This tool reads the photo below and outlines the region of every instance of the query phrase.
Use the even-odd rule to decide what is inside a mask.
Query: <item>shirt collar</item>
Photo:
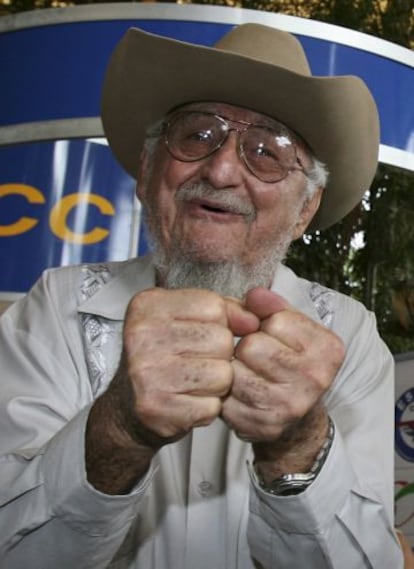
[[[321,320],[316,309],[315,305],[310,296],[309,292],[310,282],[298,277],[292,270],[284,265],[280,264],[276,272],[271,288],[272,291],[277,293],[282,296],[296,309],[316,321],[320,321]]]
[[[105,284],[92,296],[79,304],[77,312],[98,315],[113,320],[123,320],[129,302],[134,294],[141,291],[155,286],[155,269],[151,262],[150,257],[140,257],[121,263],[115,263],[107,265],[112,275],[109,281]]]
[[[122,263],[109,265],[113,274],[112,278],[94,295],[81,303],[78,308],[78,312],[97,315],[114,320],[123,320],[128,303],[135,293],[155,286],[155,271],[150,256],[136,258]],[[297,277],[293,271],[284,265],[279,265],[271,287],[271,290],[281,295],[295,308],[316,321],[320,320],[314,304],[308,293],[308,282]]]

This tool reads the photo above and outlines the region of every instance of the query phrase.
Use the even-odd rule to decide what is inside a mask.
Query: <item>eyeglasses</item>
[[[201,160],[211,155],[224,145],[231,131],[236,131],[238,135],[237,151],[240,158],[251,173],[260,180],[267,183],[274,183],[282,180],[295,170],[301,171],[306,175],[308,174],[297,156],[296,146],[291,133],[284,125],[277,123],[271,127],[240,121],[232,120],[214,113],[188,110],[175,113],[164,125],[163,131],[165,143],[169,152],[175,159],[185,162],[191,162]]]

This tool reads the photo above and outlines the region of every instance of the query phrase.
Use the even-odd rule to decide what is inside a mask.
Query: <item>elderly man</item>
[[[3,315],[1,334],[1,555],[6,569],[35,568],[245,569],[262,568],[399,569],[402,555],[392,527],[393,360],[376,333],[374,318],[359,304],[318,284],[300,279],[282,264],[290,243],[308,230],[323,228],[344,216],[360,199],[375,173],[378,147],[378,120],[375,105],[365,85],[355,77],[319,78],[311,76],[303,50],[293,35],[263,26],[248,24],[234,28],[213,49],[191,45],[130,29],[117,48],[109,65],[103,92],[103,122],[111,149],[136,180],[154,250],[151,257],[124,262],[63,268],[47,272],[27,297]]]

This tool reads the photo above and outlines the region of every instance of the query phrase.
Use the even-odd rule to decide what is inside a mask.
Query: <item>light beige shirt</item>
[[[135,292],[155,285],[153,268],[149,258],[102,265],[87,265],[47,271],[26,298],[14,305],[0,320],[0,569],[9,569],[235,569],[364,569],[401,569],[403,560],[393,532],[393,359],[377,335],[374,317],[356,302],[344,296],[296,277],[293,272],[281,265],[271,288],[288,299],[296,308],[333,329],[347,345],[347,357],[325,400],[336,427],[335,439],[324,467],[312,485],[299,496],[275,497],[260,490],[250,478],[246,462],[251,459],[251,446],[239,440],[219,419],[206,428],[198,428],[182,440],[160,450],[148,474],[128,496],[107,496],[96,491],[85,481],[84,432],[89,409],[97,395],[106,388],[117,367],[120,352],[122,321],[128,301]]]

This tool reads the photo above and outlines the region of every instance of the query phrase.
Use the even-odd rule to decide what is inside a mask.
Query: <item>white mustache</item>
[[[202,182],[185,184],[178,189],[176,193],[176,200],[186,202],[198,199],[209,201],[217,208],[222,208],[229,212],[245,216],[251,221],[256,218],[256,212],[254,206],[241,197],[228,190],[218,190],[213,188],[209,185]]]

